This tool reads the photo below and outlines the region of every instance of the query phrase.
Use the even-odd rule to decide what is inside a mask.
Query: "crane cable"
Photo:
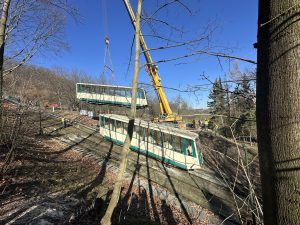
[[[113,81],[115,79],[115,75],[113,65],[109,46],[110,42],[108,36],[108,24],[107,13],[106,0],[102,0],[102,14],[103,20],[102,18],[105,36],[104,40],[105,46],[104,59],[103,70],[101,74],[104,78],[107,71],[108,69],[111,73],[111,77]]]
[[[112,80],[114,80],[115,76],[115,74],[114,70],[111,56],[110,52],[109,43],[109,38],[106,36],[104,40],[105,42],[105,49],[104,58],[104,62],[103,66],[104,65],[102,74],[104,77],[106,72],[108,69],[111,73]],[[107,63],[107,59],[109,60]]]
[[[106,0],[101,0],[102,17],[102,21],[104,30],[104,32],[107,36],[108,32],[108,22],[107,11]]]

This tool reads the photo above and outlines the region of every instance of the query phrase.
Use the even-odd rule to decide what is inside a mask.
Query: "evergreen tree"
[[[209,95],[209,99],[210,99],[207,104],[210,109],[210,113],[213,115],[225,114],[225,92],[222,85],[221,78],[218,79],[217,78],[213,85],[211,92]]]
[[[224,113],[226,117],[225,122],[226,125],[230,126],[232,122],[231,115],[231,103],[230,103],[231,101],[229,88],[228,83],[225,83],[224,88],[225,94],[224,92],[225,96],[225,113]]]
[[[225,92],[223,88],[221,78],[218,79],[216,79],[213,85],[209,98],[210,99],[207,104],[210,109],[210,113],[212,114],[212,117],[209,123],[209,125],[210,129],[214,129],[217,127],[219,127],[224,124],[223,118],[219,118],[217,119],[216,115],[224,115],[226,111],[225,109],[226,107],[225,99],[226,100]]]
[[[250,111],[255,108],[254,97],[254,92],[251,86],[250,82],[245,74],[244,74],[242,78],[242,84],[240,85],[240,89],[238,89],[238,92],[240,101],[238,102],[238,106],[242,114],[249,114]]]
[[[239,119],[236,124],[235,129],[237,134],[241,135],[245,135],[247,136],[251,133],[252,127],[252,123],[249,121],[254,118],[255,114],[255,103],[254,99],[255,97],[254,90],[251,86],[251,82],[249,80],[247,75],[243,73],[242,79],[242,83],[238,84],[235,89],[233,95],[233,102],[235,110],[235,117],[238,117]]]

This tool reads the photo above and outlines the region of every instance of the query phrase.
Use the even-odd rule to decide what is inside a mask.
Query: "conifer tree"
[[[223,121],[221,118],[221,121],[217,121],[216,115],[221,115],[225,114],[225,107],[226,109],[225,102],[225,91],[223,88],[221,78],[217,79],[216,79],[213,85],[209,98],[210,99],[207,104],[210,109],[210,113],[212,114],[212,117],[209,124],[210,128],[214,129],[216,127],[220,127],[218,126],[223,125]]]
[[[236,124],[235,129],[237,134],[242,135],[247,135],[251,132],[252,126],[251,122],[248,122],[253,119],[255,115],[255,103],[254,99],[255,97],[253,88],[251,87],[251,83],[248,78],[247,74],[243,74],[242,79],[242,83],[238,84],[235,89],[233,95],[233,101],[235,108],[235,117],[238,117],[239,119]]]
[[[225,121],[226,125],[231,125],[231,104],[230,93],[228,83],[225,83],[224,87],[225,95],[225,113],[226,119]]]
[[[210,99],[207,104],[210,109],[210,113],[213,115],[217,115],[225,113],[225,92],[223,88],[221,78],[218,79],[217,78],[213,85],[211,92],[209,95],[209,99]]]

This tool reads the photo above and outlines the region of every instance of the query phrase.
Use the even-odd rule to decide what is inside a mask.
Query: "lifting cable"
[[[105,42],[105,48],[103,69],[102,76],[106,76],[105,75],[108,69],[109,72],[110,71],[112,79],[113,81],[115,77],[115,75],[113,65],[110,52],[109,43],[109,38],[106,36],[104,40]],[[107,60],[108,58],[108,62]]]
[[[103,25],[105,36],[104,40],[105,46],[104,59],[103,70],[101,74],[104,78],[108,70],[109,72],[110,70],[112,80],[116,79],[115,78],[115,74],[114,70],[109,46],[110,42],[108,36],[108,24],[107,13],[106,0],[102,0],[102,17]]]

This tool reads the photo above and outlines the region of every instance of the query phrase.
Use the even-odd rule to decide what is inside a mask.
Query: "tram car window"
[[[138,132],[139,140],[141,141],[145,141],[145,128],[141,127],[139,127]]]
[[[180,137],[173,136],[172,141],[173,146],[172,146],[173,148],[171,149],[177,152],[181,152],[181,141]]]
[[[116,132],[123,134],[123,129],[122,122],[120,121],[116,121]]]
[[[169,144],[170,139],[170,135],[166,133],[163,133],[163,147],[169,149],[172,149],[172,147],[170,148],[170,142]]]

